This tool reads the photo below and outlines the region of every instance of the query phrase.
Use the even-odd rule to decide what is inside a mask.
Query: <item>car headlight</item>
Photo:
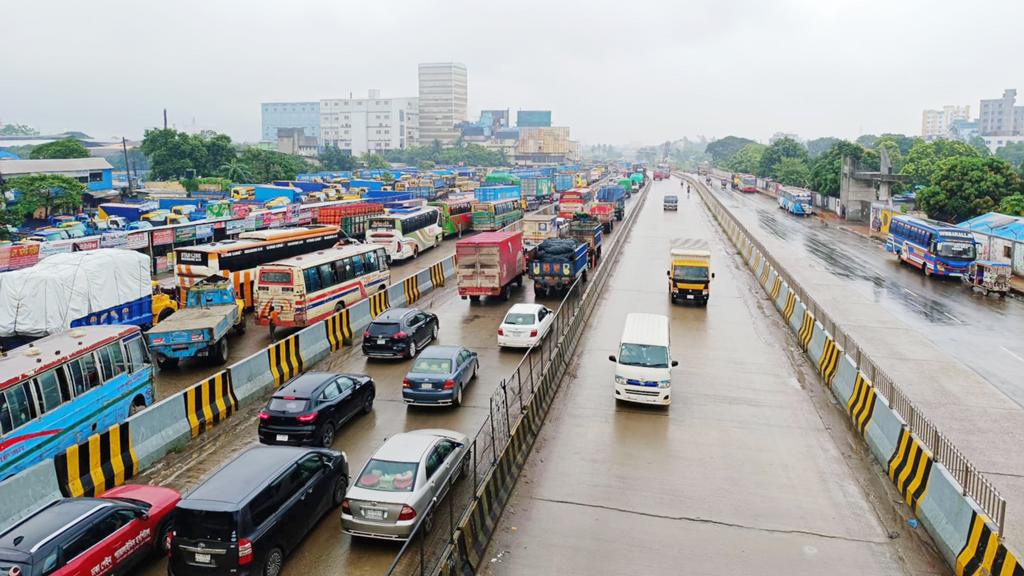
[[[707,295],[709,294],[709,290],[708,289],[704,289],[703,291],[703,295]]]
[[[620,385],[624,385],[626,382],[625,378],[621,376],[616,375],[615,378],[615,383]]]
[[[665,389],[669,388],[671,384],[671,380],[663,380],[658,382],[659,389],[660,388]]]

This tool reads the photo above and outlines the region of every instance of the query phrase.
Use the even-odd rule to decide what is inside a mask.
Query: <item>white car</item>
[[[497,342],[500,347],[508,347],[527,348],[539,344],[547,334],[554,321],[554,311],[540,304],[520,303],[511,307],[497,330]]]

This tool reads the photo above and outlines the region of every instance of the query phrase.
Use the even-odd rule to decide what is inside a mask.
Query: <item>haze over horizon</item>
[[[888,132],[919,133],[922,109],[968,103],[976,116],[979,98],[998,98],[1006,87],[1024,89],[1024,74],[1007,65],[1024,43],[1017,29],[1024,18],[1024,2],[999,1],[972,12],[949,0],[826,2],[790,0],[769,3],[752,0],[623,3],[600,0],[581,6],[528,0],[507,6],[465,1],[349,4],[315,0],[299,4],[229,1],[212,3],[190,0],[158,5],[115,0],[88,3],[58,2],[15,3],[4,8],[10,25],[3,28],[10,56],[3,63],[6,88],[0,101],[0,121],[29,124],[45,133],[79,129],[95,137],[141,137],[145,128],[160,125],[164,107],[175,127],[216,130],[242,142],[259,140],[260,102],[318,100],[381,89],[384,96],[416,96],[418,62],[459,61],[468,67],[470,120],[482,109],[551,109],[555,125],[572,127],[572,138],[587,143],[654,143],[683,137],[739,135],[764,140],[778,130],[806,138]]]

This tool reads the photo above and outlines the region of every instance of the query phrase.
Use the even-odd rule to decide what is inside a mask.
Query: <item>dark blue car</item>
[[[443,346],[435,345],[424,349],[415,361],[403,381],[403,398],[407,404],[420,405],[450,405],[459,406],[462,402],[463,390],[476,375],[479,363],[477,354],[462,346]]]

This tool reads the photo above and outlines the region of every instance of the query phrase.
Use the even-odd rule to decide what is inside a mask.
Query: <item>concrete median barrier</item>
[[[238,407],[238,401],[231,384],[231,372],[224,370],[188,388],[181,395],[188,424],[191,438],[196,437],[218,423],[229,417]]]
[[[370,299],[365,299],[350,307],[351,315],[351,328],[354,334],[359,334],[368,326],[375,316],[371,314]]]
[[[138,462],[132,445],[130,426],[127,421],[113,426],[102,432],[90,436],[86,441],[70,447],[55,457],[53,464],[60,493],[68,497],[94,496],[108,489],[122,484],[138,472]]]
[[[776,309],[781,313],[785,311],[789,297],[791,293],[787,283],[781,279],[781,275],[777,279],[780,286],[776,293],[776,295],[773,299]],[[788,316],[783,314],[784,318],[788,321]]]
[[[183,446],[192,438],[191,429],[185,406],[182,400],[183,395],[175,395],[159,402],[129,419],[134,441],[134,447],[140,470],[152,465],[169,452]]]
[[[62,497],[53,461],[47,459],[14,476],[0,482],[0,532],[4,531],[21,519],[33,513],[47,504]]]
[[[804,304],[798,298],[794,298],[793,306],[793,310],[789,318],[789,323],[791,330],[795,335],[799,336],[804,320],[806,310]]]
[[[814,321],[809,342],[806,348],[807,354],[813,364],[817,365],[821,359],[827,335],[824,328],[821,323]]]
[[[327,337],[326,322],[319,322],[302,330],[295,335],[298,339],[300,352],[305,366],[311,366],[328,356],[331,350],[331,345]]]
[[[304,371],[306,364],[302,356],[299,341],[298,334],[293,334],[271,345],[265,352],[268,358],[268,365],[274,381],[274,387],[278,388],[292,378]]]
[[[852,358],[844,354],[839,359],[836,372],[831,389],[835,398],[839,401],[841,405],[846,406],[853,394],[858,372],[856,365]]]
[[[926,491],[934,458],[922,442],[913,435],[905,426],[901,432],[898,446],[889,462],[888,475],[912,511],[917,512],[917,503]]]
[[[898,446],[901,432],[907,427],[906,423],[891,407],[888,400],[876,388],[871,387],[875,400],[871,408],[871,413],[867,414],[868,421],[862,432],[872,453],[879,462],[888,462],[893,456]],[[860,381],[867,381],[860,376]]]
[[[822,353],[817,365],[818,371],[826,385],[831,388],[832,384],[838,365],[839,358],[843,354],[843,350],[839,347],[830,334],[826,333],[826,340],[825,340]]]
[[[270,365],[267,350],[261,350],[255,354],[229,367],[235,393],[241,405],[259,398],[274,387],[275,379],[270,370]]]
[[[353,341],[353,332],[350,317],[350,311],[345,309],[329,317],[325,321],[325,328],[331,352],[338,351],[343,345],[351,345]]]

